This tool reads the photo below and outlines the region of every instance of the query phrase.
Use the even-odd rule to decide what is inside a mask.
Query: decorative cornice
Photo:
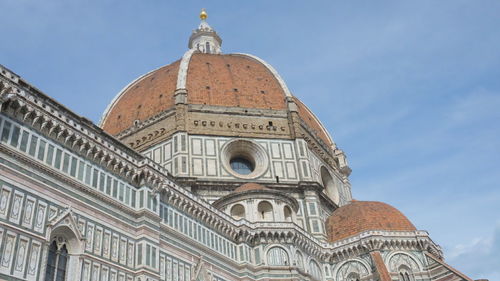
[[[172,109],[167,110],[163,111],[141,122],[136,125],[129,128],[121,132],[115,136],[118,139],[122,139],[140,131],[143,129],[148,127],[154,124],[171,116],[175,116],[175,111],[173,107]],[[153,140],[165,134],[165,130],[159,130],[154,132],[149,135],[148,136],[136,141],[131,147],[135,147],[141,145],[145,143]]]
[[[116,174],[137,186],[145,185],[157,190],[168,172],[157,164],[126,146],[106,133],[86,119],[71,112],[42,93],[27,85],[15,84],[0,75],[0,96],[1,106],[0,110],[23,123],[27,124],[46,136],[76,152],[81,156],[105,168],[112,173]]]

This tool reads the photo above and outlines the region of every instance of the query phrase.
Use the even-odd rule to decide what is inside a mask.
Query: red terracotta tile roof
[[[334,211],[332,215],[327,219],[326,224],[328,239],[331,242],[337,241],[362,232],[370,230],[401,231],[416,231],[415,226],[397,209],[385,203],[372,201],[354,201],[349,204],[341,207]]]
[[[103,130],[113,135],[118,134],[128,128],[132,127],[135,120],[144,121],[161,112],[169,109],[174,106],[174,100],[173,96],[176,86],[178,72],[180,61],[177,61],[169,65],[160,68],[148,74],[134,82],[123,92],[108,113],[102,125]]]
[[[332,144],[329,138],[318,121],[317,121],[315,117],[309,110],[298,98],[294,97],[294,100],[297,105],[298,109],[298,113],[300,117],[305,123],[313,132],[315,134],[322,140],[325,144],[330,145]]]
[[[268,67],[250,56],[225,54],[221,55],[194,53],[189,61],[186,82],[187,95],[189,104],[203,104],[215,106],[236,107],[259,109],[286,110],[285,92],[280,83]],[[180,61],[176,62],[153,71],[132,82],[117,98],[111,106],[105,117],[101,126],[108,133],[115,135],[133,126],[136,119],[142,122],[158,114],[174,107],[174,95],[177,85]],[[300,116],[312,131],[327,144],[331,144],[329,138],[317,120],[302,102],[295,98]]]
[[[197,53],[192,56],[189,65],[186,88],[188,89],[188,103],[193,104],[204,104],[220,106],[282,110],[286,109],[285,94],[279,82],[265,65],[247,56],[225,55],[217,55]]]
[[[268,190],[270,189],[260,184],[254,183],[245,183],[234,190],[234,192],[241,192],[253,190]]]

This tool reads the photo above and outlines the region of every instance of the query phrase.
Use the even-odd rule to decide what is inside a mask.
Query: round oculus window
[[[243,140],[234,140],[227,143],[223,146],[221,153],[221,161],[225,169],[231,174],[236,177],[244,179],[252,179],[261,176],[268,168],[268,159],[267,154],[261,145],[249,140]]]

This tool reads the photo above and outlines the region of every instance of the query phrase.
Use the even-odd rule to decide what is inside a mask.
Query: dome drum
[[[236,219],[246,219],[250,221],[293,221],[299,207],[298,201],[291,196],[283,192],[267,188],[259,184],[252,183],[248,183],[241,186],[231,193],[219,199],[212,204],[215,208],[224,211]]]

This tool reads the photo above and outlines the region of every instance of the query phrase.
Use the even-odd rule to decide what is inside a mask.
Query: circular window
[[[221,161],[225,169],[233,176],[244,179],[252,179],[261,176],[268,168],[268,157],[262,146],[252,141],[246,140],[233,140],[224,145],[221,152]]]
[[[253,164],[248,160],[244,158],[240,157],[235,157],[230,160],[230,165],[232,169],[232,170],[239,174],[243,175],[247,175],[251,173],[254,169]]]

